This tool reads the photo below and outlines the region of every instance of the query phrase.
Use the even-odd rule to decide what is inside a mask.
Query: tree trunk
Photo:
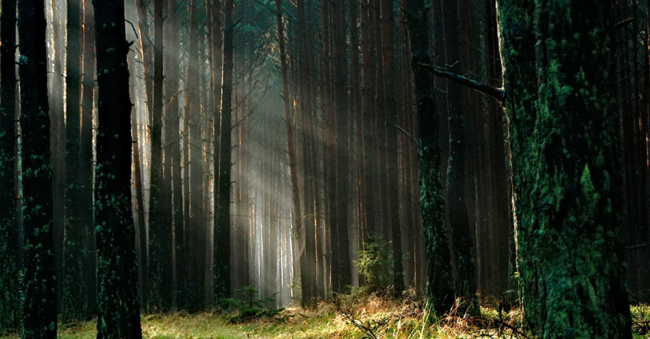
[[[462,298],[465,303],[465,308],[475,306],[476,298],[476,281],[474,260],[471,252],[472,244],[465,198],[465,121],[463,108],[461,104],[461,92],[459,86],[448,81],[447,92],[447,103],[449,114],[449,160],[446,193],[446,201],[448,205],[448,215],[451,244],[451,257],[454,276],[454,286],[456,298]],[[458,42],[460,42],[458,0],[442,0],[446,58],[446,64],[451,65],[460,61],[460,56]],[[474,313],[479,311],[475,308]]]
[[[90,315],[89,304],[87,298],[89,287],[86,280],[87,270],[95,271],[86,265],[84,250],[90,238],[87,227],[81,223],[80,217],[81,209],[81,199],[80,154],[79,150],[80,142],[81,57],[81,0],[69,0],[67,4],[68,19],[67,23],[66,82],[66,190],[65,223],[63,255],[63,278],[61,314],[63,319],[82,319]]]
[[[24,228],[25,234],[23,292],[23,338],[56,338],[57,328],[57,298],[55,280],[54,241],[53,237],[52,174],[50,144],[50,125],[47,82],[46,27],[44,1],[25,0],[19,3],[18,25],[20,50],[19,69],[21,92],[21,121],[23,160]]]
[[[94,13],[94,8],[91,0],[83,0],[83,66],[81,100],[81,123],[79,152],[80,170],[80,195],[79,219],[87,234],[87,238],[85,242],[85,266],[91,269],[86,269],[85,283],[87,287],[87,301],[90,315],[95,315],[97,311],[96,288],[96,243],[94,235],[94,218],[93,195],[94,165],[93,128],[94,92],[95,88],[94,84],[96,71],[95,62]]]
[[[151,142],[151,172],[149,214],[150,218],[149,229],[149,246],[148,295],[149,306],[163,311],[171,309],[173,294],[166,284],[173,280],[172,269],[172,235],[171,210],[168,206],[167,201],[168,193],[164,189],[163,142],[162,136],[163,128],[163,13],[163,0],[154,0],[154,51],[153,74],[153,114]]]
[[[135,237],[131,200],[131,155],[132,143],[130,119],[132,106],[129,96],[129,74],[127,60],[129,45],[125,36],[125,26],[112,24],[124,22],[124,1],[94,1],[97,63],[98,74],[99,130],[97,141],[97,163],[96,202],[97,206],[96,223],[96,230],[98,257],[98,326],[98,339],[112,339],[123,338],[138,339],[142,338],[137,293],[137,266],[134,247]]]
[[[20,294],[19,263],[22,244],[19,239],[17,217],[17,197],[15,168],[16,170],[16,142],[17,138],[16,109],[16,66],[15,62],[16,46],[16,0],[3,0],[2,4],[0,62],[0,130],[0,182],[0,260],[3,264],[0,273],[0,283],[3,287],[5,293],[0,294],[0,328],[17,329],[20,324]]]
[[[452,273],[449,256],[448,233],[445,218],[445,204],[440,167],[441,149],[438,140],[438,120],[434,92],[434,83],[431,75],[423,72],[417,68],[417,63],[430,63],[431,59],[429,55],[429,37],[427,23],[427,11],[423,0],[409,0],[408,15],[414,72],[415,87],[420,141],[420,180],[422,220],[425,233],[426,256],[428,263],[428,278],[427,293],[429,301],[429,307],[439,315],[449,311],[454,302]]]
[[[399,296],[404,289],[404,281],[402,255],[402,247],[398,192],[398,148],[397,129],[398,123],[396,93],[394,48],[393,9],[393,4],[391,0],[381,0],[381,6],[382,58],[385,104],[385,117],[386,151],[387,191],[388,195],[383,198],[390,198],[390,209],[386,210],[387,216],[386,222],[391,235],[393,258],[393,280],[395,296]]]
[[[225,0],[224,15],[224,53],[222,99],[222,105],[220,142],[219,183],[219,193],[216,210],[215,241],[214,279],[215,287],[215,300],[219,301],[230,296],[231,292],[230,281],[230,219],[231,157],[231,142],[233,75],[233,37],[234,25],[233,20],[234,0]]]
[[[516,204],[521,281],[526,318],[540,337],[568,336],[598,338],[631,338],[629,306],[623,280],[620,204],[621,198],[620,179],[616,172],[617,119],[613,108],[615,104],[612,77],[603,69],[608,69],[612,59],[610,9],[606,2],[583,0],[534,4],[530,1],[513,1],[501,0],[498,7],[501,31],[501,50],[505,72],[506,105],[511,124],[514,183],[517,199]],[[530,60],[536,60],[537,73]],[[590,8],[581,11],[575,8]]]

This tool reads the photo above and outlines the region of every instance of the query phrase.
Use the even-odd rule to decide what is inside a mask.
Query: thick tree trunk
[[[540,337],[568,336],[598,338],[631,338],[629,306],[623,280],[620,204],[621,198],[620,179],[616,172],[617,119],[613,109],[615,104],[611,75],[604,71],[612,61],[610,8],[606,3],[586,0],[534,4],[530,1],[511,1],[501,0],[498,7],[501,30],[501,50],[505,72],[506,105],[511,123],[514,180],[517,212],[518,237],[523,304],[527,319]]]
[[[44,1],[24,0],[18,4],[18,24],[20,52],[19,69],[21,92],[21,126],[23,158],[22,165],[24,205],[24,230],[25,234],[23,292],[23,338],[56,338],[57,328],[57,296],[54,254],[52,188],[52,171],[50,145],[50,126],[47,81],[46,27]]]
[[[15,62],[16,46],[16,0],[3,0],[2,4],[0,61],[0,132],[0,175],[0,260],[3,264],[0,273],[0,283],[5,292],[0,295],[0,328],[17,329],[20,324],[20,298],[19,263],[22,244],[19,238],[17,218],[16,165],[16,138],[17,134],[16,113],[16,66]]]
[[[127,60],[129,45],[125,37],[125,25],[111,24],[124,22],[124,1],[95,1],[95,20],[97,64],[98,73],[99,127],[97,146],[96,218],[96,230],[98,257],[98,326],[98,339],[114,339],[121,338],[138,339],[142,338],[140,325],[139,306],[137,295],[137,266],[134,247],[135,237],[131,200],[131,155],[132,141],[130,119],[132,106],[129,96],[129,74]]]

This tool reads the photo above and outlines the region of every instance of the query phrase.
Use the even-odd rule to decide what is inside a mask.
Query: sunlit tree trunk
[[[53,39],[53,52],[50,56],[54,59],[50,87],[51,96],[49,97],[51,126],[51,142],[53,174],[53,207],[54,249],[56,273],[61,279],[56,279],[57,290],[62,292],[63,276],[63,254],[65,218],[66,163],[65,154],[65,131],[66,133],[64,106],[65,80],[65,71],[64,67],[66,46],[65,40],[66,30],[66,6],[62,0],[51,0],[49,4],[51,8],[53,17],[52,31]],[[59,312],[62,304],[62,293],[57,293],[58,300],[57,305]]]
[[[140,59],[143,63],[144,71],[144,78],[146,89],[146,103],[148,114],[152,115],[153,109],[153,104],[154,100],[153,95],[153,87],[154,57],[152,49],[153,41],[150,34],[148,26],[149,20],[149,4],[152,0],[135,0],[135,4],[137,15],[137,22],[139,33],[139,41],[141,52]]]
[[[94,81],[96,80],[94,26],[94,7],[91,0],[83,0],[83,24],[82,28],[83,50],[83,63],[81,101],[81,122],[79,154],[80,167],[79,171],[81,190],[79,195],[80,199],[79,216],[80,223],[85,229],[87,236],[84,246],[84,264],[87,268],[84,277],[87,288],[87,299],[89,312],[93,315],[97,312],[96,291],[96,244],[94,235],[93,179],[94,175],[93,117],[95,93]]]

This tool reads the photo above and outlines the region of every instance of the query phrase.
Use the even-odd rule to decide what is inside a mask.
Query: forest
[[[46,339],[63,338],[131,339],[167,338],[648,338],[650,323],[650,0],[0,0],[0,338]]]

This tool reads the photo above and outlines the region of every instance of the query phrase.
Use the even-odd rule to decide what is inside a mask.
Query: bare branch
[[[502,102],[505,100],[505,92],[503,88],[494,87],[486,83],[480,82],[452,72],[447,71],[440,67],[428,64],[418,63],[417,65],[422,68],[435,75],[444,77],[451,80],[455,83],[478,91],[486,94],[496,99],[497,101]]]

